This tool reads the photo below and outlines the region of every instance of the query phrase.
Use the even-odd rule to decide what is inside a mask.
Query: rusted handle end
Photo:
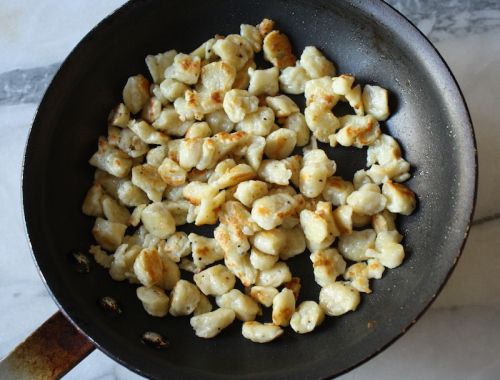
[[[89,354],[95,348],[92,343],[73,326],[61,312],[57,312],[24,341],[19,345],[5,358],[0,363],[0,379],[6,380],[23,379],[59,379]]]

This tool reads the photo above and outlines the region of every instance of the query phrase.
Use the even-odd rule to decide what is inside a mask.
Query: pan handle
[[[42,324],[39,328],[20,344],[6,357],[0,363],[0,379],[7,380],[30,379],[59,379],[95,349],[94,345],[68,321],[66,317],[59,311]]]

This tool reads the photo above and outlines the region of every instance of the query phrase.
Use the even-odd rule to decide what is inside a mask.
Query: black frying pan
[[[432,45],[402,16],[382,2],[372,1],[196,0],[139,0],[130,2],[106,19],[87,35],[66,60],[47,91],[36,116],[26,150],[23,183],[24,207],[27,229],[36,261],[43,277],[60,308],[91,341],[114,359],[145,377],[174,379],[255,378],[319,379],[340,374],[375,355],[407,330],[435,298],[457,261],[467,235],[475,199],[477,170],[475,143],[470,119],[461,93],[451,73]],[[242,338],[238,322],[214,340],[205,340],[195,337],[187,318],[155,318],[147,316],[135,295],[135,286],[112,281],[105,270],[96,267],[88,274],[75,274],[66,258],[69,251],[87,248],[91,241],[92,220],[81,214],[81,202],[92,180],[92,169],[86,162],[95,149],[98,135],[105,133],[107,114],[120,98],[127,76],[147,71],[144,62],[145,55],[173,48],[188,52],[213,35],[238,32],[240,23],[257,24],[264,16],[276,20],[279,28],[290,36],[297,54],[307,45],[318,46],[335,62],[340,72],[354,73],[361,83],[376,83],[390,90],[393,115],[384,127],[401,142],[406,157],[413,165],[413,178],[407,183],[418,194],[419,208],[413,216],[399,219],[399,228],[404,235],[407,258],[401,267],[387,272],[382,280],[373,281],[373,294],[364,297],[358,310],[340,318],[330,318],[314,333],[301,336],[290,332],[273,344],[257,345]],[[327,151],[341,169],[340,174],[348,177],[364,165],[364,153],[338,148]],[[292,261],[292,271],[303,277],[302,299],[317,297],[318,288],[313,284],[311,267],[306,254]],[[145,330],[159,331],[169,339],[171,346],[165,350],[154,350],[140,343],[140,337]],[[105,295],[114,297],[122,304],[123,314],[114,318],[102,312],[95,301]]]

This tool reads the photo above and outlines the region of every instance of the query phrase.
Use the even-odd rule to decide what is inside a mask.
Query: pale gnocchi
[[[228,292],[220,296],[216,296],[216,302],[219,307],[230,309],[234,311],[236,316],[239,320],[246,321],[250,321],[255,320],[256,316],[260,313],[260,309],[257,303],[250,297],[244,294],[240,291],[236,289],[233,289]]]
[[[225,308],[220,308],[214,311],[205,313],[191,317],[190,322],[191,325],[195,331],[195,333],[198,337],[205,338],[212,338],[217,335],[225,328],[233,322],[235,318],[235,313],[233,310]]]
[[[383,123],[390,115],[388,90],[373,84],[358,84],[353,74],[337,74],[335,64],[317,47],[307,45],[297,60],[289,36],[278,30],[273,20],[265,19],[257,25],[241,24],[240,33],[210,38],[189,54],[172,50],[145,57],[150,79],[141,74],[129,77],[122,91],[122,98],[107,116],[107,135],[99,136],[97,149],[88,162],[96,168],[93,182],[83,200],[82,213],[95,219],[92,233],[96,242],[88,251],[97,263],[108,270],[112,279],[137,285],[136,294],[146,313],[154,317],[189,316],[195,335],[201,338],[213,338],[237,319],[242,321],[242,336],[257,344],[270,342],[282,335],[287,325],[298,334],[309,333],[321,325],[326,316],[340,316],[357,308],[361,300],[360,293],[371,293],[370,280],[381,279],[385,271],[401,265],[405,257],[403,237],[397,230],[396,214],[411,215],[417,206],[416,195],[403,183],[410,178],[410,163],[404,159],[399,143],[384,131]],[[347,180],[337,174],[337,163],[328,156],[321,144],[329,144],[329,150],[367,147],[366,165]],[[293,277],[294,257],[308,251],[315,282],[321,287],[317,301],[302,299],[301,289],[304,279]],[[214,229],[211,235],[196,230],[182,231],[184,225],[207,226]],[[340,116],[335,107],[340,102],[348,103],[351,113]],[[270,322],[261,322],[262,308],[272,308]],[[257,67],[259,51],[272,66],[268,68]],[[293,95],[305,97],[305,109]]]
[[[296,310],[293,314],[290,323],[291,326],[294,331],[301,334],[308,333],[312,331],[324,321],[325,315],[323,310],[316,302],[312,301],[304,301],[298,306]]]
[[[235,286],[235,277],[224,265],[218,264],[202,271],[193,276],[194,281],[203,294],[207,295],[218,296],[225,294]]]
[[[169,298],[162,289],[154,286],[149,288],[144,286],[137,288],[137,296],[142,303],[147,313],[153,316],[158,317],[162,317],[167,315],[169,306]]]
[[[273,299],[272,322],[276,325],[285,327],[289,325],[291,317],[295,311],[295,298],[293,292],[289,288],[284,288],[281,292],[274,297]]]

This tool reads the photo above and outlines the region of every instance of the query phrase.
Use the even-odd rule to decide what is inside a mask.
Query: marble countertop
[[[500,277],[498,273],[500,266],[500,171],[497,166],[500,159],[500,108],[497,103],[500,90],[500,2],[496,0],[450,0],[402,0],[390,2],[417,25],[435,44],[452,69],[465,95],[474,123],[479,152],[479,195],[473,226],[462,258],[448,283],[432,307],[412,329],[388,349],[369,362],[341,377],[342,380],[377,379],[478,379],[491,380],[500,378]],[[46,319],[57,310],[35,269],[24,233],[20,194],[20,178],[23,149],[36,108],[47,85],[63,59],[80,39],[101,19],[125,1],[121,0],[79,0],[67,1],[45,0],[20,0],[16,1],[0,1],[0,137],[0,231],[2,238],[0,253],[0,356],[4,356]],[[134,379],[141,378],[96,350],[68,374],[65,379]]]

